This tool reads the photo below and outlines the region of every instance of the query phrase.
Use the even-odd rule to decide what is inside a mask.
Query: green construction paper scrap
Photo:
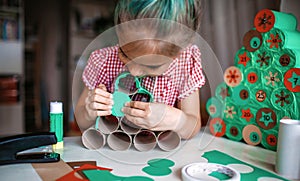
[[[216,150],[211,151],[207,152],[206,152],[201,156],[207,159],[209,163],[215,163],[223,165],[234,164],[243,164],[253,168],[253,172],[249,173],[240,173],[242,181],[255,180],[259,179],[261,177],[269,177],[279,179],[286,181],[288,181],[288,180],[284,178],[274,174],[267,171],[254,166],[245,162],[243,162],[226,154]]]
[[[105,180],[106,181],[121,181],[125,178],[117,176],[112,174],[110,171],[106,170],[83,170],[84,175],[91,181]]]
[[[117,176],[111,173],[110,171],[106,170],[84,170],[83,172],[85,175],[89,180],[90,181],[97,181],[101,180],[110,181],[153,181],[153,179],[149,178],[150,177],[138,176],[133,176],[125,177]]]
[[[208,174],[208,175],[218,179],[221,180],[227,180],[231,178],[231,177],[228,176],[228,175],[215,171],[211,172],[213,173]]]
[[[157,158],[159,159],[154,159],[150,160],[146,163],[149,163],[147,164],[153,167],[162,168],[166,168],[174,166],[175,164],[174,162],[168,159],[163,159]]]
[[[166,167],[160,167],[146,166],[148,167],[144,167],[142,170],[146,173],[152,176],[164,176],[168,175],[172,173],[172,170],[170,168]]]

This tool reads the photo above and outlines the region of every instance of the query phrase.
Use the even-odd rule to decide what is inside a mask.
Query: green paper
[[[275,17],[275,22],[274,27],[281,29],[296,30],[297,26],[297,21],[296,17],[292,14],[283,12],[273,11],[272,11]]]
[[[245,49],[245,47],[243,47],[237,51],[235,55],[234,60],[235,60],[234,65],[239,68],[242,72],[247,68],[252,66],[252,53]]]
[[[113,98],[114,104],[112,110],[112,115],[119,117],[125,116],[124,115],[124,114],[121,109],[123,108],[125,103],[131,101],[130,97],[126,94],[122,92],[114,92],[113,94]]]
[[[83,170],[83,172],[85,175],[89,180],[90,181],[98,181],[102,180],[107,181],[152,181],[154,180],[148,177],[141,176],[137,176],[123,177],[117,176],[111,173],[110,171],[106,170]]]
[[[226,133],[225,133],[228,138],[235,141],[239,141],[242,140],[242,131],[244,126],[240,124],[232,123],[234,124],[228,124],[226,127]]]
[[[233,88],[233,90],[232,97],[231,97],[236,104],[239,105],[243,106],[244,105],[248,104],[250,99],[250,92],[248,87],[242,84],[238,86]]]
[[[148,165],[152,166],[153,167],[162,168],[166,168],[174,166],[176,164],[172,161],[167,159],[153,159],[148,161]]]
[[[247,163],[243,162],[217,150],[212,150],[214,151],[205,152],[202,157],[206,158],[209,162],[210,163],[215,163],[224,165],[233,164],[243,164],[253,168],[253,172],[249,173],[240,173],[242,181],[245,180],[245,181],[252,180],[256,180],[260,178],[261,177],[269,177],[279,179],[281,179],[285,181],[289,181],[288,180],[284,178],[269,172],[265,170],[259,168]]]
[[[296,31],[282,30],[281,30],[284,35],[285,41],[284,40],[283,48],[292,49],[299,49],[300,36],[300,32]]]
[[[164,176],[168,175],[172,173],[172,170],[171,169],[167,167],[163,168],[164,167],[160,167],[146,166],[148,167],[144,167],[142,170],[146,173],[152,176]]]
[[[123,179],[123,177],[120,177],[112,174],[110,171],[106,170],[84,170],[82,171],[87,178],[91,181],[97,181],[101,180],[110,181],[122,181]]]

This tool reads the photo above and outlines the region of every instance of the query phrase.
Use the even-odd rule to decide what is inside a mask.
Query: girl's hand
[[[174,117],[179,117],[181,116],[180,112],[182,111],[178,110],[173,110],[173,109],[177,109],[161,103],[153,103],[136,101],[132,101],[127,103],[126,103],[123,109],[122,110],[124,113],[126,118],[134,124],[140,127],[151,130],[156,131],[171,130],[175,130],[177,126],[178,122],[176,121],[179,119],[172,119],[174,115]],[[165,116],[167,111],[170,111],[171,108],[173,113],[174,112],[173,116],[169,119]]]
[[[111,111],[113,103],[112,94],[108,92],[105,86],[106,85],[101,84],[96,88],[88,92],[88,95],[85,100],[85,108],[87,112],[88,116],[91,120],[95,120],[97,116],[106,116],[111,114]]]

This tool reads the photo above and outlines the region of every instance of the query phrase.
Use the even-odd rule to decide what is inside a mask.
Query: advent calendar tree
[[[300,32],[296,30],[297,24],[296,18],[291,14],[265,9],[257,13],[254,19],[254,28],[245,33],[243,40],[243,45],[236,53],[233,66],[227,68],[224,73],[224,82],[218,85],[215,91],[215,95],[208,100],[206,106],[207,111],[211,117],[209,125],[212,134],[219,137],[224,136],[232,140],[239,141],[244,141],[248,144],[253,145],[260,145],[268,149],[276,150],[279,123],[280,119],[287,117],[293,119],[299,119],[300,99]]]

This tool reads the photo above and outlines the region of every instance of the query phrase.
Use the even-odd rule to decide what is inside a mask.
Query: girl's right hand
[[[89,117],[91,120],[95,120],[97,116],[104,116],[111,115],[112,111],[111,112],[113,103],[112,94],[108,92],[105,86],[106,85],[100,84],[98,87],[88,92],[88,95],[85,100],[85,108],[87,112]]]

